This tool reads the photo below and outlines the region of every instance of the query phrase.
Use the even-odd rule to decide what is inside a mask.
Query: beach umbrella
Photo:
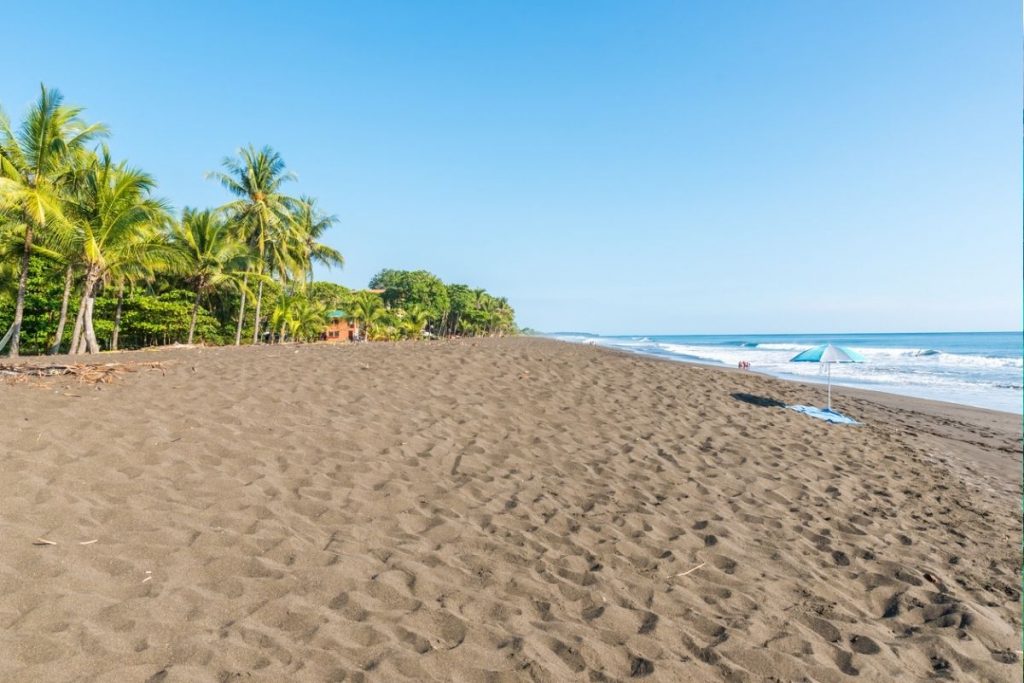
[[[828,409],[831,413],[831,365],[837,363],[854,363],[865,362],[863,356],[849,348],[830,344],[824,344],[806,350],[793,357],[790,362],[814,362],[826,365],[828,376]]]

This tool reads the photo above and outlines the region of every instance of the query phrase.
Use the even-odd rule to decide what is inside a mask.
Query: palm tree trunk
[[[94,267],[90,267],[86,277],[86,306],[84,314],[84,335],[87,353],[98,353],[100,349],[93,325],[93,320],[95,297],[95,289],[99,276]]]
[[[12,324],[2,338],[0,336],[0,351],[3,350],[13,334],[14,328],[13,324]]]
[[[68,352],[76,355],[82,352],[82,335],[85,309],[87,304],[87,298],[83,284],[83,291],[81,296],[75,323],[72,334],[71,345]]]
[[[25,299],[32,242],[32,228],[26,225],[24,244],[20,270],[14,318],[12,327],[13,331],[10,341],[9,356],[13,358],[19,355],[21,325],[23,320]]]
[[[199,309],[200,295],[201,288],[197,287],[192,311],[187,343],[192,345],[194,333],[196,325],[198,309]]]
[[[236,330],[235,343],[236,347],[240,345],[241,333],[243,328],[246,299],[246,294],[248,277],[246,273],[243,277],[243,286],[241,294],[241,299]]]
[[[260,322],[261,304],[263,288],[263,282],[261,278],[258,287],[257,300],[256,304],[253,337],[253,344],[257,344],[259,339],[260,327]]]
[[[73,283],[73,264],[68,264],[65,275],[65,286],[63,294],[61,309],[54,343],[49,351],[50,355],[59,353],[62,343],[64,331],[66,324],[71,290]]]
[[[86,352],[91,354],[99,352],[100,348],[93,325],[93,316],[95,299],[94,295],[90,295],[88,299],[84,324],[84,336],[86,347]]]
[[[284,343],[285,339],[286,329],[286,322],[282,322],[280,335],[279,338],[278,343]]]
[[[124,282],[122,281],[119,285],[116,310],[114,319],[110,350],[115,351],[118,349],[118,343],[120,322],[121,318],[124,294]]]

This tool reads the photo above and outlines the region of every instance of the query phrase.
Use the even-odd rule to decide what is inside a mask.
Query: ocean
[[[632,352],[687,362],[734,367],[741,361],[749,361],[752,370],[785,379],[825,383],[824,369],[815,363],[792,363],[788,360],[801,351],[818,344],[829,343],[850,347],[865,356],[866,363],[833,365],[832,384],[855,387],[1017,413],[1023,413],[1022,375],[1024,369],[1024,333],[1002,332],[975,332],[968,333],[838,334],[753,335],[630,335],[605,336],[582,333],[554,333],[547,336],[567,341],[600,345]]]

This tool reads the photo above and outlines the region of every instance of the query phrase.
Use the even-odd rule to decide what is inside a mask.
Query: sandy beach
[[[62,376],[0,385],[0,681],[624,681],[888,681],[901,680],[1020,681],[1021,475],[1020,416],[845,389],[834,390],[836,407],[863,423],[859,426],[829,426],[779,406],[779,402],[822,404],[825,389],[741,372],[699,367],[541,339],[512,338],[452,342],[185,349],[100,355],[87,362],[153,363],[96,386]]]

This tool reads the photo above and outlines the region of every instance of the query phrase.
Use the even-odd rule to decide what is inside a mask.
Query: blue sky
[[[17,120],[44,81],[111,127],[113,152],[157,176],[162,194],[177,206],[223,204],[224,193],[203,176],[241,144],[272,144],[301,178],[293,190],[316,196],[341,222],[327,241],[344,251],[349,265],[324,277],[358,288],[382,267],[421,268],[510,297],[521,323],[540,329],[624,333],[1007,330],[1021,328],[1021,8],[1017,2],[653,2],[529,2],[121,3],[13,3],[5,9],[5,25],[36,28],[6,31],[0,105]]]

